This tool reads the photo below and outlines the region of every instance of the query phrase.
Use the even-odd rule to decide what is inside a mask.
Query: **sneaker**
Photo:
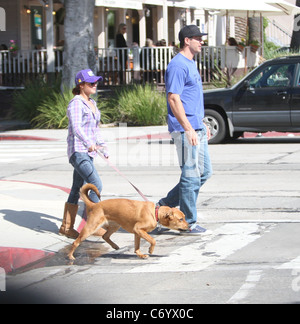
[[[183,235],[200,235],[205,233],[206,234],[211,231],[208,231],[204,228],[196,224],[194,224],[187,230],[180,230],[180,233]]]

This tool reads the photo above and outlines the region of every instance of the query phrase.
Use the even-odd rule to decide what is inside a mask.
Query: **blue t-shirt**
[[[195,130],[204,128],[204,126],[202,121],[204,117],[204,106],[202,82],[194,60],[190,60],[183,55],[179,53],[172,59],[167,68],[165,78],[167,98],[169,93],[179,94],[187,117],[192,126]],[[175,132],[183,132],[184,130],[174,115],[170,107],[169,103],[167,103],[168,107],[168,128],[170,133]]]

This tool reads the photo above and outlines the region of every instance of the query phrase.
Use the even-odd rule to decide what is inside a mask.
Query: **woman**
[[[122,23],[120,23],[118,27],[118,32],[116,36],[116,47],[118,48],[127,47],[127,45],[126,41],[124,37],[125,32],[126,34],[127,28],[126,24]]]
[[[59,233],[60,234],[74,239],[78,237],[79,233],[73,228],[78,209],[78,202],[80,194],[80,189],[85,182],[94,184],[98,189],[100,193],[102,189],[102,182],[93,164],[93,160],[99,149],[105,157],[108,158],[108,153],[106,145],[101,136],[99,130],[100,116],[100,112],[97,108],[96,103],[90,96],[96,93],[97,87],[97,83],[102,77],[94,75],[90,69],[80,70],[76,75],[75,82],[76,86],[73,90],[74,97],[68,105],[67,114],[69,121],[67,142],[68,146],[68,156],[70,164],[74,167],[72,188],[67,201],[65,204],[63,220]],[[92,201],[97,202],[100,200],[92,190],[90,196]]]

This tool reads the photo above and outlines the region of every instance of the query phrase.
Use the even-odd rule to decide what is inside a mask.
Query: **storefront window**
[[[35,7],[31,7],[31,35],[32,45],[34,49],[40,49],[43,45],[43,8],[41,7],[37,7],[33,6]]]
[[[114,47],[115,43],[115,33],[116,35],[115,27],[116,15],[115,11],[111,10],[110,9],[107,13],[107,17],[108,33],[108,46],[110,47]]]

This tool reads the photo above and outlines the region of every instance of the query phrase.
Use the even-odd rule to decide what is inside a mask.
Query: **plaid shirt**
[[[91,157],[95,157],[97,153],[95,151],[91,152],[88,152],[88,148],[92,145],[98,145],[103,147],[103,152],[108,158],[108,152],[106,148],[106,145],[100,133],[99,125],[100,121],[101,114],[96,105],[95,101],[91,99],[96,108],[95,115],[91,110],[87,103],[85,101],[80,95],[76,95],[70,102],[67,109],[67,115],[69,119],[68,133],[67,142],[68,147],[67,151],[69,160],[74,152],[81,152],[88,153]]]

